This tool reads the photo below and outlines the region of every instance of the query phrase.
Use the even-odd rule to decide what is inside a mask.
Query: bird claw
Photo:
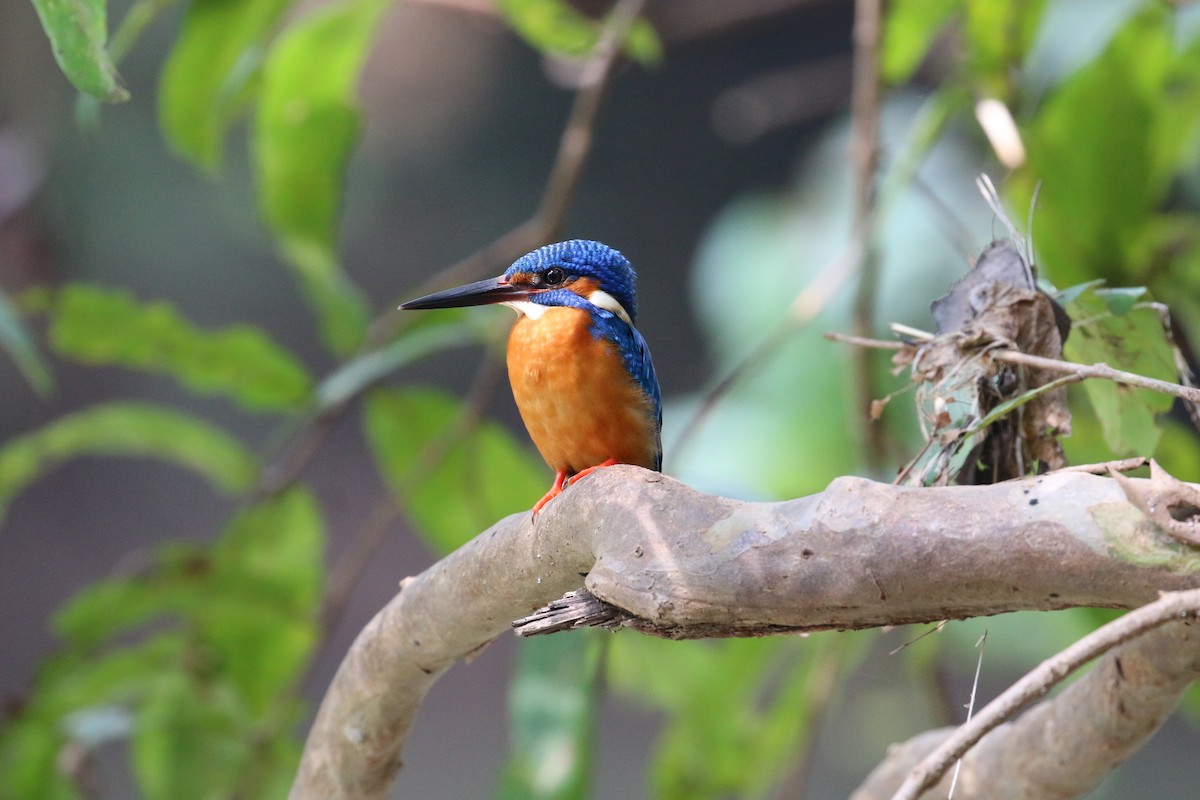
[[[615,465],[619,462],[615,459],[611,458],[599,464],[586,468],[565,481],[564,486],[568,486],[575,483],[580,479],[589,475],[603,468]]]
[[[538,514],[545,505],[562,492],[567,480],[567,474],[565,470],[561,470],[556,473],[555,480],[550,490],[533,506],[531,518],[535,520]]]
[[[549,491],[533,506],[532,513],[533,518],[536,518],[541,509],[551,500],[562,492],[562,487],[559,485]]]
[[[584,469],[569,478],[564,470],[556,473],[555,481],[551,488],[534,506],[532,510],[532,519],[535,519],[543,507],[562,492],[566,487],[573,484],[582,478],[602,468],[615,465],[619,462],[615,459],[611,458],[599,464]]]

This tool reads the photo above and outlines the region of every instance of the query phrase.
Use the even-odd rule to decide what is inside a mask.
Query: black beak
[[[502,276],[479,281],[428,295],[406,302],[398,307],[403,310],[422,309],[435,309],[493,304],[528,298],[531,292],[528,288],[512,285]]]

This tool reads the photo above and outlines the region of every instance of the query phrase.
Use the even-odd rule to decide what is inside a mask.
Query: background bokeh
[[[594,152],[566,225],[567,236],[600,239],[622,250],[639,270],[640,328],[651,345],[666,401],[666,470],[704,490],[763,500],[815,491],[836,474],[863,471],[853,443],[859,421],[841,413],[852,396],[845,349],[820,337],[848,325],[848,291],[728,396],[689,441],[672,450],[701,393],[763,340],[796,294],[843,248],[850,226],[850,172],[845,141],[853,6],[846,1],[653,4],[650,12],[666,48],[660,66],[622,66],[599,118]],[[158,130],[154,94],[177,14],[153,27],[120,67],[133,101],[104,109],[97,124],[76,124],[74,93],[60,73],[27,0],[0,0],[0,284],[8,292],[80,279],[128,289],[141,300],[167,299],[195,324],[210,329],[254,319],[321,376],[336,365],[317,342],[312,316],[257,217],[251,168],[239,129],[218,172],[206,176],[171,153]],[[554,67],[487,12],[458,10],[450,2],[397,4],[379,33],[360,86],[367,125],[349,172],[342,232],[344,265],[381,314],[429,276],[526,218],[536,205],[573,95]],[[58,468],[14,501],[0,530],[0,697],[18,702],[38,662],[57,645],[45,621],[78,587],[137,566],[162,539],[211,539],[235,506],[185,470],[149,462],[84,458]],[[972,186],[975,173],[999,170],[979,133],[966,123],[950,128],[921,169],[923,187],[895,201],[885,222],[880,318],[930,328],[927,308],[996,232],[993,216]],[[488,795],[508,752],[504,696],[516,644],[505,636],[469,664],[456,666],[436,685],[418,719],[394,796],[477,797]],[[886,655],[915,632],[859,633],[858,670],[823,723],[807,777],[809,798],[844,796],[894,741],[940,722],[930,697],[911,690],[912,661]],[[72,411],[114,397],[158,400],[196,411],[267,453],[279,444],[276,426],[215,399],[198,398],[160,377],[53,361],[56,391],[38,397],[7,360],[0,359],[0,441]],[[979,633],[987,628],[985,698],[1087,626],[1067,621],[1040,638],[1041,616],[951,623],[937,664],[949,693],[966,701]],[[304,476],[323,500],[332,561],[342,553],[384,488],[363,445],[356,411],[339,421]],[[398,579],[424,569],[435,557],[400,524],[367,567],[305,685],[314,706],[355,633],[395,592]],[[609,698],[601,710],[597,799],[642,797],[659,717],[631,700]],[[1168,732],[1105,785],[1099,796],[1189,797],[1188,754],[1196,744],[1195,730],[1174,722]],[[446,352],[396,378],[465,392],[482,355],[475,349]],[[900,150],[927,94],[922,77],[885,106],[885,154]],[[893,401],[890,470],[907,460],[913,440],[910,402]],[[487,412],[523,436],[508,393],[502,388],[491,397]],[[105,761],[106,797],[133,791],[118,757]],[[1096,27],[1123,4],[1094,13]]]

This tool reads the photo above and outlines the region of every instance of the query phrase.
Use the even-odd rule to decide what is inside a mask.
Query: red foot
[[[532,512],[535,518],[542,508],[551,500],[562,493],[567,476],[566,470],[560,470],[556,474],[555,480],[551,488],[534,506]]]
[[[551,488],[533,507],[532,513],[535,518],[545,505],[560,494],[566,486],[573,484],[582,478],[602,468],[615,465],[619,462],[615,459],[611,458],[599,464],[586,468],[568,479],[565,469],[557,472],[554,483]]]
[[[586,468],[573,476],[565,483],[570,486],[580,479],[602,468],[615,465],[619,463],[616,459],[611,458],[599,464]]]

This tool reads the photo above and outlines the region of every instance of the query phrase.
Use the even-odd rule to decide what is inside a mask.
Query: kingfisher
[[[503,303],[519,314],[510,334],[507,349],[507,368],[514,399],[531,439],[555,475],[552,487],[533,508],[534,516],[567,486],[600,468],[624,462],[661,472],[661,392],[647,343],[634,325],[636,314],[636,275],[629,261],[618,251],[594,240],[571,240],[544,246],[517,259],[502,275],[414,299],[401,305],[400,309],[433,309]]]

